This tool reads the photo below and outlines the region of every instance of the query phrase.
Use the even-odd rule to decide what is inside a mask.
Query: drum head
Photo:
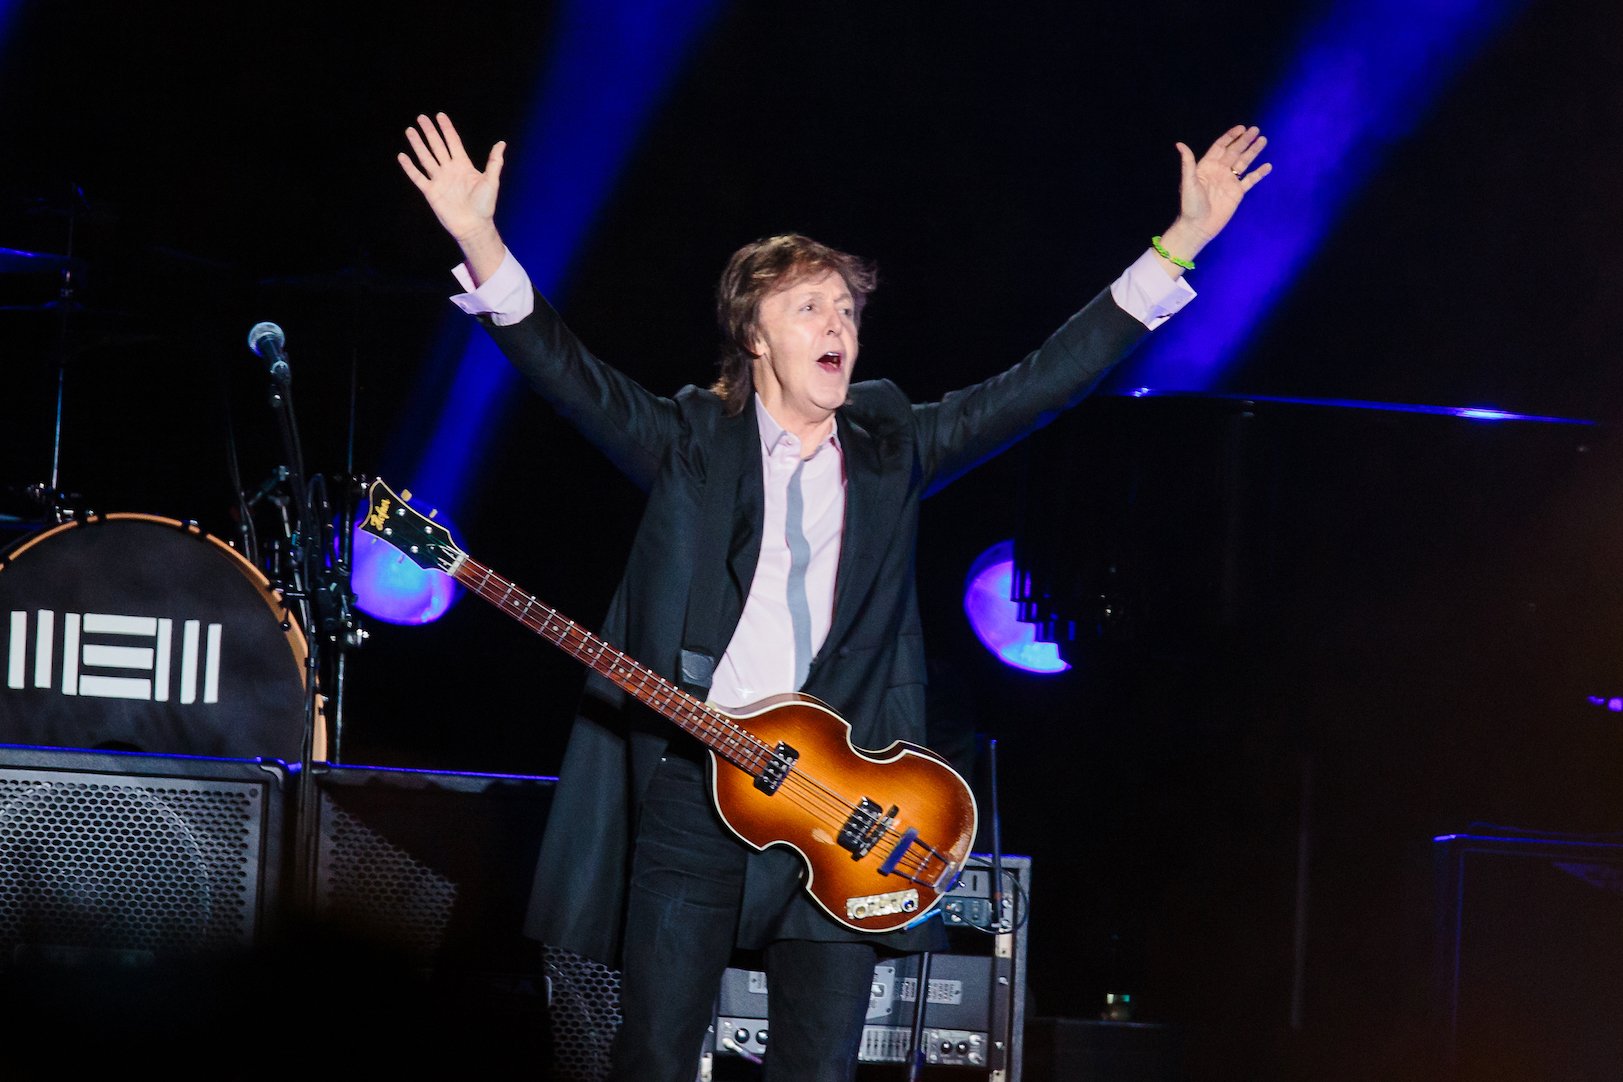
[[[305,723],[305,639],[263,574],[233,549],[193,526],[153,515],[111,514],[59,525],[15,543],[0,563],[0,742],[235,758],[301,759]]]

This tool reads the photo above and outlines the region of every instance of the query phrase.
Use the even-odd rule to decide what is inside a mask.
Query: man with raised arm
[[[482,169],[470,159],[447,115],[419,116],[398,162],[462,252],[457,306],[479,319],[535,391],[648,494],[643,516],[601,637],[686,692],[734,716],[784,692],[813,696],[850,724],[850,743],[865,750],[925,741],[925,655],[913,574],[920,500],[1080,402],[1112,366],[1195,295],[1182,276],[1271,167],[1254,164],[1266,142],[1254,127],[1230,128],[1199,159],[1181,142],[1180,214],[1118,278],[1019,363],[934,402],[913,403],[888,379],[853,382],[863,307],[876,279],[868,262],[792,232],[742,246],[724,268],[716,294],[722,358],[715,382],[658,395],[592,355],[534,288],[495,225],[505,143],[495,143]],[[606,678],[590,675],[567,747],[537,869],[529,935],[621,970],[621,1022],[612,1052],[613,1077],[624,1082],[692,1082],[722,976],[737,948],[760,952],[770,981],[767,1075],[773,1082],[851,1082],[878,956],[938,949],[946,942],[938,920],[875,935],[841,920],[807,888],[807,862],[791,847],[750,843],[719,814],[714,762],[704,746]]]

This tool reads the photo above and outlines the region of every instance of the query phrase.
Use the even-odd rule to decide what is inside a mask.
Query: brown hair
[[[733,417],[744,409],[753,393],[754,344],[760,333],[759,319],[761,302],[769,294],[806,277],[837,270],[852,294],[855,319],[860,326],[861,313],[878,280],[875,265],[858,257],[826,246],[803,235],[790,233],[768,237],[743,246],[731,256],[717,287],[717,316],[722,334],[720,373],[711,390],[724,400],[726,414]]]

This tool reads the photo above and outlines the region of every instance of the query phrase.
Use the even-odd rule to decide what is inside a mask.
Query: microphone
[[[260,322],[252,327],[248,336],[247,343],[252,352],[270,362],[269,369],[271,375],[274,379],[284,382],[290,378],[290,370],[285,351],[285,336],[283,331],[276,323]]]

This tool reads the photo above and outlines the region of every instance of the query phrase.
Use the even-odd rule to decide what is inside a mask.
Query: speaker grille
[[[0,770],[0,960],[100,960],[139,961],[250,945],[253,941],[259,900],[258,840],[262,831],[261,787],[254,784],[179,779],[145,780],[88,774]]]
[[[442,946],[456,906],[458,883],[427,866],[326,794],[322,824],[323,858],[317,896],[326,918],[348,931],[376,937],[379,929],[386,929],[390,946],[419,961],[430,961]]]
[[[544,949],[544,961],[549,991],[549,1008],[554,1064],[549,1078],[562,1082],[598,1082],[607,1076],[610,1048],[620,1024],[619,998],[621,977],[618,971],[571,952],[547,944]]]

